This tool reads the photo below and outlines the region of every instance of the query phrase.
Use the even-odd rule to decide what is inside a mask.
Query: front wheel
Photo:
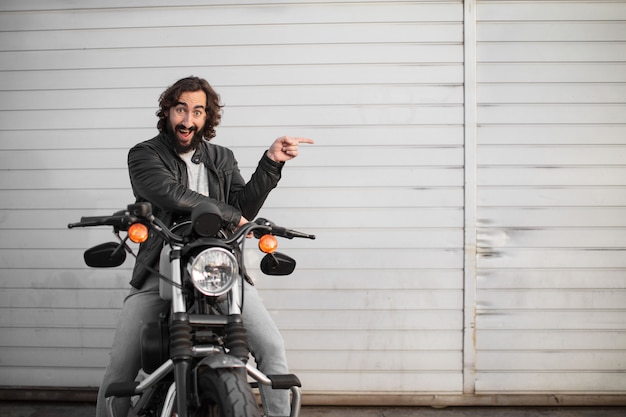
[[[240,369],[212,369],[208,368],[198,376],[198,392],[202,406],[200,412],[196,414],[199,417],[260,417],[260,411],[244,372]]]

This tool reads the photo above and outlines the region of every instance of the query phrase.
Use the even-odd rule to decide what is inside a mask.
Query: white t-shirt
[[[185,161],[187,167],[188,181],[189,189],[209,197],[208,177],[207,170],[203,163],[194,163],[192,160],[195,150],[190,151],[179,155],[183,161]]]

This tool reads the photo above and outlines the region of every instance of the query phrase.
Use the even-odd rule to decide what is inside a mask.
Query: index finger
[[[298,143],[304,143],[313,144],[315,143],[312,139],[308,138],[295,138]]]

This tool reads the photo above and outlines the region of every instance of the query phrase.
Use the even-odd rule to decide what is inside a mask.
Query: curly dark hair
[[[167,114],[170,108],[176,105],[181,94],[185,92],[193,92],[201,90],[204,91],[207,97],[206,109],[207,117],[202,134],[206,139],[210,140],[216,136],[215,127],[218,126],[221,120],[221,114],[223,106],[220,103],[220,98],[207,81],[198,77],[191,76],[178,81],[162,93],[159,99],[160,108],[156,114],[159,119],[157,125],[157,129],[161,132],[167,131]]]

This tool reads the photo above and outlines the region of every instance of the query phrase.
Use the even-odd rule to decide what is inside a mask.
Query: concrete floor
[[[302,408],[301,417],[626,417],[626,407],[451,407],[439,409],[427,407],[309,407]],[[2,401],[0,405],[0,417],[95,417],[95,405],[91,403],[81,403],[9,401]]]
[[[329,408],[314,407],[302,409],[302,417],[626,417],[626,407],[594,407],[590,408],[582,407],[563,407],[559,408],[549,407],[542,408],[536,407],[451,407],[439,409],[427,407],[409,407],[357,408],[353,407],[347,408]]]

